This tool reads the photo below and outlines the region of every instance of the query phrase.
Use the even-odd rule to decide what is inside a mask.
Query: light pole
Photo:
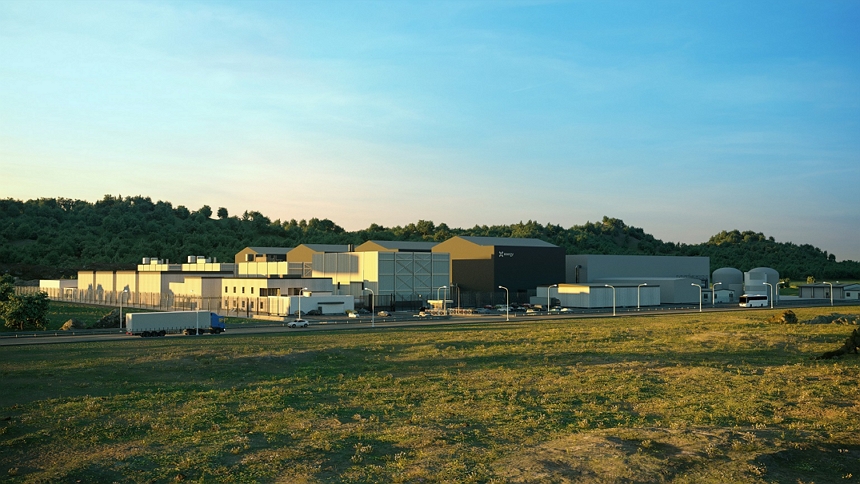
[[[776,291],[775,298],[778,299],[779,297],[779,293],[780,285],[783,283],[780,281],[778,281],[776,285],[775,293]]]
[[[195,335],[199,335],[200,334],[199,325],[199,312],[196,311],[193,305],[193,300],[192,302],[191,300],[190,305],[195,312],[196,322],[196,328]],[[195,294],[194,289],[190,289],[190,291],[192,295],[192,300],[195,296],[193,295]]]
[[[506,321],[509,321],[509,308],[510,310],[509,303],[509,289],[501,285],[497,287],[504,289],[506,293]]]
[[[647,283],[642,283],[637,286],[637,311],[641,310],[640,309],[640,291],[642,286],[647,286]]]
[[[691,283],[692,286],[696,286],[699,290],[700,297],[699,300],[700,312],[702,312],[702,286],[699,284]]]
[[[128,294],[128,289],[122,289],[124,290],[120,293],[119,300],[119,329],[122,330],[123,326],[122,313],[123,295]]]
[[[440,298],[439,294],[442,289],[446,289],[446,297],[447,295],[447,286],[439,286],[441,287],[437,288],[437,300],[441,299]],[[442,300],[442,306],[443,314],[445,311],[445,300]]]
[[[823,284],[827,284],[830,285],[830,301],[832,307],[833,305],[833,284],[828,282],[823,282]]]
[[[716,285],[722,285],[722,283],[721,282],[717,282],[712,285],[712,306],[715,306],[715,289]]]
[[[605,284],[605,287],[609,287],[612,288],[613,300],[613,316],[616,316],[616,289],[613,285]]]
[[[772,310],[773,308],[773,286],[772,284],[767,282],[763,282],[765,285],[769,286],[770,300],[770,304]]]
[[[298,312],[297,319],[302,319],[301,305],[301,301],[303,296],[304,291],[308,290],[308,288],[304,287],[300,289],[300,292],[298,302]]]
[[[376,327],[375,326],[375,294],[373,290],[369,288],[365,288],[364,291],[368,291],[371,292],[371,313],[372,317],[371,318],[372,328]]]
[[[547,313],[549,316],[551,304],[551,294],[550,289],[553,287],[558,287],[558,284],[552,284],[554,285],[550,285],[547,289],[547,298],[548,302],[547,307]]]

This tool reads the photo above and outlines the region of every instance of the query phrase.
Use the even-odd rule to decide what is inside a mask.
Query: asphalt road
[[[600,318],[613,317],[612,308],[596,310],[575,310],[569,313],[548,315],[544,314],[529,315],[519,312],[512,312],[506,317],[505,313],[483,315],[418,318],[407,312],[395,313],[393,317],[375,317],[372,322],[370,316],[354,319],[345,317],[308,319],[311,323],[308,328],[288,328],[285,323],[262,322],[238,325],[228,325],[227,332],[219,335],[203,335],[195,337],[208,338],[213,337],[220,338],[239,335],[310,331],[357,330],[379,330],[387,328],[393,328],[484,323],[523,324],[539,321],[554,321],[588,318]],[[0,346],[67,343],[73,342],[118,341],[139,339],[118,330],[76,330],[70,331],[0,333]],[[698,305],[684,305],[684,306],[649,308],[616,308],[617,316],[697,313],[700,309]],[[714,306],[702,305],[701,312],[749,311],[758,311],[762,309],[741,308],[731,303]],[[799,307],[830,306],[829,303],[809,303],[792,301],[783,303],[774,309],[789,309]],[[836,313],[840,306],[856,306],[857,302],[835,302],[833,308]],[[176,335],[165,336],[169,338],[190,338],[196,336]]]

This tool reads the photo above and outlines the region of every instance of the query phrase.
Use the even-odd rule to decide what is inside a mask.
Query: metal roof
[[[387,249],[398,250],[418,250],[429,251],[439,243],[435,242],[411,241],[392,241],[371,240],[367,241]]]
[[[248,247],[245,249],[250,249],[259,254],[286,254],[294,248],[289,247]]]
[[[555,245],[539,239],[529,238],[488,237],[468,236],[457,236],[460,238],[477,245],[486,246],[507,246],[530,247],[559,247]]]
[[[326,252],[333,253],[348,252],[350,248],[350,245],[344,244],[303,244],[299,247],[305,247],[310,249],[316,252]]]

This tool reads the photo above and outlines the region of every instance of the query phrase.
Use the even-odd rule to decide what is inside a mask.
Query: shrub
[[[798,320],[796,314],[791,310],[784,310],[781,314],[773,315],[769,320],[769,322],[787,324],[797,324]]]
[[[86,325],[77,319],[75,318],[71,318],[63,324],[63,325],[60,329],[64,331],[75,329],[85,329]]]

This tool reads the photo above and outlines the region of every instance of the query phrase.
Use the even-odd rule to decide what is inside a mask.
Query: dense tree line
[[[162,201],[153,202],[149,197],[116,197],[108,195],[95,203],[64,198],[44,198],[25,202],[11,199],[0,200],[0,272],[6,271],[25,278],[44,278],[74,275],[80,269],[132,268],[144,257],[156,257],[182,263],[187,255],[204,255],[231,262],[235,253],[248,246],[268,246],[289,247],[310,243],[358,245],[368,240],[442,241],[457,235],[529,238],[541,239],[563,247],[568,254],[587,253],[612,254],[710,256],[712,268],[734,267],[744,271],[761,266],[772,267],[786,277],[801,279],[811,276],[820,279],[860,279],[860,263],[852,261],[836,262],[835,256],[811,246],[777,242],[759,233],[732,231],[719,233],[703,244],[683,244],[661,241],[639,228],[627,226],[621,220],[609,217],[568,228],[531,221],[499,226],[476,226],[462,230],[423,220],[403,226],[387,227],[374,224],[363,230],[348,232],[328,219],[274,221],[257,211],[246,211],[241,216],[231,215],[222,207],[214,211],[208,205],[195,210]]]

